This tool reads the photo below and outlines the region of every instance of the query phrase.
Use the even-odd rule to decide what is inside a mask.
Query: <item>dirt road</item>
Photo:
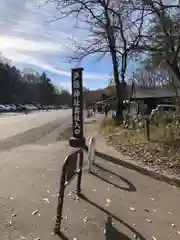
[[[96,164],[92,175],[85,170],[83,173],[82,190],[82,198],[76,198],[74,192],[76,184],[75,178],[67,189],[65,197],[65,202],[63,214],[62,230],[65,236],[60,239],[67,240],[97,240],[128,240],[132,239],[145,240],[178,240],[180,236],[180,214],[179,205],[180,193],[179,189],[135,172],[101,158],[96,158]],[[65,123],[60,124],[58,127],[44,135],[39,131],[40,138],[33,141],[28,140],[29,135],[24,135],[25,143],[11,148],[1,149],[0,155],[0,240],[17,240],[21,239],[30,240],[59,240],[59,236],[52,236],[52,232],[55,222],[57,195],[59,188],[59,184],[60,172],[65,156],[71,152],[68,142],[71,132],[66,130],[71,121],[66,119]],[[32,136],[36,135],[34,130]],[[110,218],[112,222],[106,221]],[[85,160],[87,160],[85,153]]]
[[[4,140],[8,138],[24,132],[34,128],[36,128],[55,121],[62,121],[67,117],[71,115],[71,110],[52,110],[54,111],[42,112],[33,112],[29,114],[25,115],[26,114],[20,114],[12,116],[7,115],[3,117],[0,118],[0,141]]]

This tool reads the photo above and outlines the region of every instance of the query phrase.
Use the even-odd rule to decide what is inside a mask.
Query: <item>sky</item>
[[[63,87],[69,90],[71,89],[71,68],[78,65],[70,65],[66,58],[72,54],[73,44],[72,38],[75,38],[82,42],[86,35],[85,32],[74,27],[75,20],[69,17],[65,19],[49,23],[58,13],[53,5],[46,5],[40,8],[39,6],[42,2],[39,0],[1,0],[0,15],[0,52],[7,58],[11,60],[12,64],[21,70],[31,68],[41,73],[43,70],[59,88]],[[79,66],[84,68],[83,78],[84,80],[84,86],[90,89],[102,88],[107,86],[109,78],[112,74],[112,66],[110,57],[106,57],[100,61],[98,61],[97,57],[92,56],[84,60]],[[132,64],[129,64],[128,69],[129,74],[132,70]]]

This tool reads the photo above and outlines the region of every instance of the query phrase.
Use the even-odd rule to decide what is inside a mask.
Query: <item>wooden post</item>
[[[70,146],[75,147],[84,147],[85,143],[85,141],[83,129],[83,106],[84,103],[83,98],[83,78],[82,76],[83,68],[74,68],[76,69],[72,69],[72,121],[73,137],[71,137],[69,142]]]

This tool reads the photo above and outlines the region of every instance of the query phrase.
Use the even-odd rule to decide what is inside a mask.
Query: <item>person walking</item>
[[[104,109],[105,114],[105,118],[107,118],[108,114],[108,106],[109,105],[105,104]]]
[[[93,113],[95,117],[96,110],[96,106],[94,104],[93,109]]]

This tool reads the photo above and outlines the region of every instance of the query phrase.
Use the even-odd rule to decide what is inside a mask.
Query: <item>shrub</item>
[[[106,134],[107,134],[111,133],[115,131],[115,129],[119,124],[117,120],[112,118],[113,119],[105,119],[101,122],[100,127],[101,131]]]

